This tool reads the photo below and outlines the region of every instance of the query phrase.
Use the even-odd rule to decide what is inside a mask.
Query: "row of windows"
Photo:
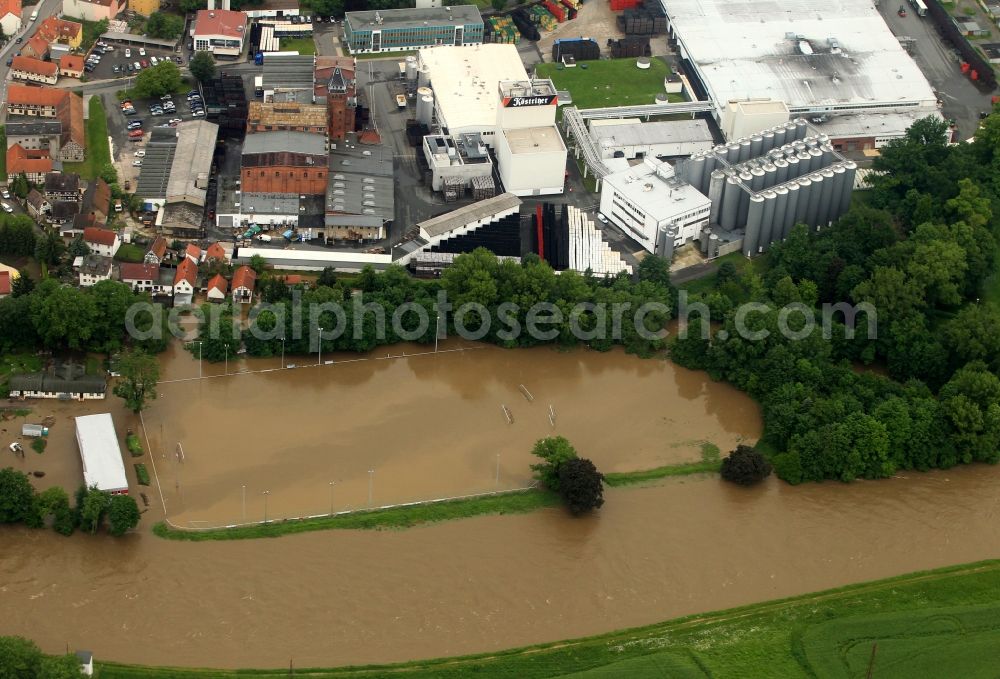
[[[295,171],[282,171],[275,171],[274,176],[279,179],[283,176],[290,178],[295,178]],[[325,171],[320,171],[314,177],[318,179],[325,179]],[[301,175],[303,179],[309,179],[309,171],[303,171]],[[266,171],[260,170],[259,176],[262,178],[266,176]],[[249,178],[249,171],[248,176]]]

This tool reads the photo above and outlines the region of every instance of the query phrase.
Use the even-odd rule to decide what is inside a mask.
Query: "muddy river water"
[[[69,647],[92,649],[99,659],[191,666],[308,666],[394,661],[491,650],[594,633],[925,568],[997,556],[1000,551],[1000,485],[995,467],[972,467],[871,482],[790,487],[774,479],[748,491],[711,478],[680,478],[645,487],[607,490],[605,507],[589,518],[573,519],[557,508],[518,516],[483,517],[398,531],[332,531],[253,541],[182,543],[160,540],[147,531],[163,514],[159,496],[154,497],[140,532],[118,539],[6,528],[0,531],[0,634],[24,634],[54,653]],[[723,448],[759,434],[759,411],[745,397],[696,373],[615,353],[487,350],[167,383],[145,418],[172,521],[237,520],[242,512],[240,486],[267,487],[273,513],[324,512],[332,473],[337,509],[367,503],[367,469],[375,467],[376,504],[416,495],[487,489],[495,483],[496,450],[501,449],[501,484],[524,485],[531,441],[552,431],[566,435],[604,469],[634,469],[697,457],[697,441],[711,440]],[[39,406],[56,419],[49,450],[27,464],[51,469],[39,485],[55,481],[72,488],[78,471],[70,415],[111,409],[119,428],[134,425],[114,398],[103,404]],[[179,352],[166,357],[165,380],[197,376],[198,363]],[[248,514],[261,514],[261,496],[248,490]],[[231,361],[229,371],[272,365]],[[508,424],[500,404],[512,409],[514,424]],[[554,429],[546,414],[550,403],[557,413]],[[183,463],[175,455],[178,439],[185,451]],[[205,365],[205,375],[226,370]]]

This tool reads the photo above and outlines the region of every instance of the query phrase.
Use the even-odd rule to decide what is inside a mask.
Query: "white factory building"
[[[619,157],[629,159],[651,156],[680,157],[710,150],[715,144],[711,131],[706,121],[697,119],[653,122],[645,123],[627,119],[590,120],[591,135],[600,149],[603,158]]]
[[[485,44],[472,46],[444,46],[421,49],[418,53],[417,72],[420,99],[417,117],[432,129],[456,139],[476,137],[480,146],[493,148],[504,191],[520,196],[559,194],[563,191],[566,168],[566,146],[555,124],[558,96],[551,80],[529,80],[516,46],[507,44]],[[450,167],[447,172],[474,173],[477,169],[464,163]],[[430,119],[420,113],[429,105],[428,98],[432,100],[433,115]],[[433,148],[425,146],[425,154],[430,162],[431,151],[440,148],[435,141]],[[443,161],[437,166],[445,170]]]
[[[76,437],[81,457],[85,486],[90,487],[96,486],[100,490],[113,494],[128,494],[128,483],[117,435],[111,413],[75,417]]]
[[[746,0],[737,4],[724,0],[661,0],[667,15],[668,32],[716,108],[715,115],[723,130],[728,126],[723,119],[730,102],[777,102],[786,105],[790,116],[811,118],[840,151],[873,149],[902,134],[916,118],[939,114],[933,89],[870,0],[817,0],[780,4],[767,0]],[[782,122],[763,115],[759,128],[744,123],[727,138],[750,135]]]
[[[648,251],[669,256],[675,247],[700,236],[703,229],[708,226],[711,209],[710,199],[687,183],[674,175],[674,169],[670,164],[647,156],[640,164],[606,176],[603,181],[600,204],[600,212]]]

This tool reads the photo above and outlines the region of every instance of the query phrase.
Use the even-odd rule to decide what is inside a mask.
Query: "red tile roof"
[[[188,244],[185,252],[186,256],[194,258],[196,261],[200,261],[202,252],[200,247],[194,244]]]
[[[9,84],[8,89],[8,104],[23,104],[58,107],[64,103],[71,94],[66,90],[47,87],[39,87],[16,84]]]
[[[198,10],[196,17],[195,36],[212,36],[216,35],[240,39],[244,36],[247,19],[245,12],[215,9],[217,10]]]
[[[174,283],[175,287],[181,280],[187,280],[192,287],[195,285],[197,276],[197,268],[195,264],[185,257],[178,265],[174,279]]]
[[[227,255],[226,251],[220,243],[216,242],[209,246],[206,252],[206,259],[215,259],[224,261],[226,259]]]
[[[256,272],[248,266],[244,265],[239,267],[233,274],[232,283],[232,287],[234,291],[240,288],[245,288],[252,292],[255,286]]]
[[[8,14],[13,14],[18,17],[22,17],[22,5],[21,0],[0,0],[0,19]]]
[[[146,280],[157,281],[159,276],[159,267],[153,264],[135,263],[123,263],[120,267],[120,278],[123,282],[128,281]]]
[[[10,295],[12,286],[11,287],[10,271],[0,271],[0,295]]]
[[[47,173],[53,170],[53,162],[47,150],[26,150],[18,142],[6,150],[6,169],[9,175],[24,173],[30,175]]]
[[[62,56],[59,61],[59,66],[63,71],[83,72],[84,68],[84,58],[80,55],[67,54]]]
[[[74,141],[82,147],[86,146],[85,129],[85,124],[83,112],[83,101],[82,97],[74,94],[70,94],[69,99],[69,106],[62,113],[59,117],[63,125],[64,134],[68,131],[65,141]]]
[[[157,236],[154,240],[151,245],[148,252],[153,253],[159,260],[163,259],[167,249],[167,240],[161,236]]]
[[[302,275],[289,275],[285,276],[284,280],[285,284],[291,286],[300,284],[302,281]]]
[[[84,229],[83,234],[84,241],[112,247],[117,237],[116,232],[109,230],[96,227],[89,227]]]
[[[11,69],[17,71],[21,71],[42,76],[51,77],[58,74],[58,65],[52,62],[48,62],[28,56],[15,56],[12,61]]]
[[[54,16],[50,16],[41,22],[35,34],[42,37],[49,42],[61,40],[69,41],[75,39],[83,30],[82,24],[75,22],[62,19]]]
[[[208,289],[210,290],[217,289],[224,295],[228,292],[228,281],[220,274],[216,274],[208,283]]]

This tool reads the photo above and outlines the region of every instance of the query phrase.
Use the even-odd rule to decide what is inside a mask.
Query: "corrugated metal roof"
[[[274,131],[257,133],[247,136],[244,142],[243,151],[244,156],[263,153],[286,152],[314,155],[326,155],[324,135],[301,132],[285,131]]]

